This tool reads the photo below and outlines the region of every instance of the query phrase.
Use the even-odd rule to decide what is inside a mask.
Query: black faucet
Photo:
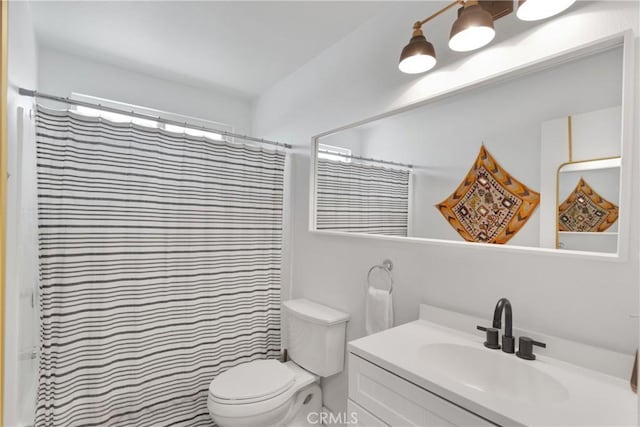
[[[515,339],[512,334],[512,307],[510,301],[505,298],[501,298],[497,303],[494,311],[493,328],[500,330],[502,326],[501,320],[503,311],[505,312],[505,332],[502,338],[502,352],[513,354],[515,351]]]
[[[486,339],[484,346],[491,349],[498,349],[502,348],[502,352],[513,354],[515,351],[515,339],[512,334],[512,322],[513,318],[511,302],[505,298],[501,298],[497,303],[494,312],[493,327],[489,327],[477,326],[477,329],[486,332]],[[546,344],[534,340],[528,337],[520,337],[519,344],[519,350],[516,354],[518,357],[527,360],[535,360],[536,358],[532,350],[534,345],[539,347],[546,348]],[[502,347],[499,343],[499,333],[502,326],[502,317],[503,311],[505,314],[505,332],[502,338]]]

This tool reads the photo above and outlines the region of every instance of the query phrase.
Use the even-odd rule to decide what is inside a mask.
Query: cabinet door
[[[387,427],[389,426],[368,411],[357,404],[350,399],[348,399],[347,412],[350,418],[354,423],[350,424],[350,426],[361,427]]]
[[[424,427],[463,426],[489,426],[494,425],[486,420],[427,391],[357,356],[349,354],[349,398],[354,402],[390,426],[417,426]]]

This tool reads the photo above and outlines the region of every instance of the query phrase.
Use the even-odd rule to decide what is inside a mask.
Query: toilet
[[[283,363],[276,360],[256,360],[238,365],[217,376],[210,384],[207,403],[209,412],[214,422],[221,427],[253,427],[318,425],[317,420],[322,407],[322,396],[319,384],[320,378],[337,374],[343,370],[345,345],[345,331],[350,315],[303,298],[282,302],[285,319],[288,353],[291,360]]]

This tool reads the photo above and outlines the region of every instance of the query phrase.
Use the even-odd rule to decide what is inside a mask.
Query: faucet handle
[[[515,337],[511,336],[503,335],[502,338],[502,351],[506,353],[513,354],[515,351]]]
[[[517,357],[527,360],[535,360],[536,358],[535,354],[533,354],[533,345],[538,346],[546,349],[546,344],[541,342],[536,341],[531,338],[527,337],[519,337],[519,346],[517,354],[516,352]]]
[[[485,347],[492,349],[500,349],[499,340],[499,329],[491,327],[485,327],[478,325],[477,328],[478,330],[486,332],[486,340],[484,343]]]

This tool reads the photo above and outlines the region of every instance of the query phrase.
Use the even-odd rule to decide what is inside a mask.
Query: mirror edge
[[[629,246],[632,193],[633,164],[640,165],[640,161],[637,158],[640,151],[634,152],[633,148],[635,135],[634,114],[635,80],[636,74],[635,37],[632,29],[622,32],[623,42],[622,97],[621,105],[622,111],[621,136],[622,141],[621,152],[621,180],[618,255],[622,259],[628,258]]]
[[[316,215],[317,199],[316,195],[317,185],[317,163],[318,155],[317,151],[318,145],[318,141],[321,136],[321,134],[311,137],[310,157],[309,155],[310,161],[309,194],[309,204],[308,223],[310,232],[323,232],[318,230],[317,231],[316,220]],[[343,234],[349,234],[348,232]]]

